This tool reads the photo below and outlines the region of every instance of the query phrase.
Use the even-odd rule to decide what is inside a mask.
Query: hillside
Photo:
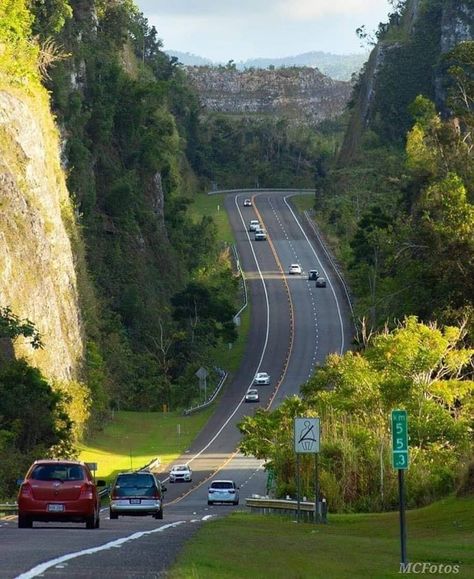
[[[378,41],[371,54],[369,59],[356,84],[352,100],[353,113],[341,154],[341,160],[348,160],[354,152],[365,129],[369,128],[390,141],[402,142],[411,125],[412,118],[408,111],[410,103],[420,94],[433,100],[440,111],[447,112],[446,93],[448,81],[443,57],[459,43],[474,38],[474,5],[468,0],[460,2],[455,0],[423,2],[419,0],[409,0],[400,14],[394,12],[390,23],[381,27],[378,33]]]
[[[186,72],[192,85],[197,91],[200,101],[206,112],[217,112],[248,116],[271,115],[290,119],[297,124],[313,125],[324,120],[336,117],[342,113],[348,100],[351,88],[350,83],[334,80],[320,73],[317,69],[296,67],[271,70],[248,70],[240,71],[231,66],[217,68],[209,67],[187,67]]]

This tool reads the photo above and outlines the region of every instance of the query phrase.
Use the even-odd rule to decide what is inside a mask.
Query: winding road
[[[235,424],[258,407],[276,408],[288,395],[295,395],[330,352],[341,353],[349,347],[352,337],[351,310],[343,285],[311,225],[291,207],[291,192],[263,191],[253,192],[238,191],[227,194],[225,204],[235,236],[241,267],[244,272],[250,297],[251,325],[243,364],[227,384],[211,419],[182,458],[193,470],[193,483],[168,485],[164,520],[126,517],[110,521],[106,510],[102,513],[100,530],[85,530],[82,525],[59,525],[35,523],[33,529],[18,529],[14,518],[0,520],[0,578],[47,576],[89,578],[107,575],[128,578],[158,577],[166,572],[184,543],[206,521],[236,508],[245,508],[245,497],[265,492],[266,477],[261,461],[236,453],[240,435]],[[241,503],[239,507],[207,506],[207,482],[213,477],[234,479],[240,486]],[[271,374],[271,384],[259,387],[260,404],[245,404],[244,396],[258,370]],[[248,221],[259,218],[268,233],[267,241],[254,241],[252,233],[248,232]],[[307,271],[317,268],[327,280],[327,288],[316,288],[314,281],[307,281]],[[289,263],[300,263],[303,269],[302,276],[287,276]],[[243,207],[243,198],[253,199],[253,207]]]

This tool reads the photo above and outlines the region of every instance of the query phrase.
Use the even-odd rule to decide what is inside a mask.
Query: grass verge
[[[175,412],[162,413],[156,412],[138,412],[124,411],[116,412],[113,420],[99,433],[79,446],[80,460],[99,463],[96,476],[110,480],[117,472],[132,469],[136,469],[146,464],[156,457],[160,458],[162,464],[170,463],[186,450],[207,421],[213,410],[212,407],[187,417]]]
[[[174,578],[240,578],[244,577],[281,579],[298,578],[377,578],[399,577],[399,537],[398,512],[377,514],[332,515],[328,525],[298,524],[277,516],[266,516],[238,513],[209,522],[190,540],[168,575]],[[474,498],[461,499],[449,498],[422,509],[407,512],[408,540],[408,557],[411,562],[427,562],[438,565],[459,565],[458,577],[474,577]],[[429,577],[446,576],[446,572],[439,574],[428,571]]]
[[[224,205],[225,194],[208,195],[201,193],[195,196],[191,205],[188,210],[191,217],[194,221],[199,221],[204,216],[211,216],[217,225],[217,241],[221,243],[225,242],[230,244],[234,243],[234,238],[233,234]]]
[[[315,198],[314,194],[310,195],[296,195],[291,197],[290,200],[298,210],[298,211],[302,212],[308,210],[314,209]]]

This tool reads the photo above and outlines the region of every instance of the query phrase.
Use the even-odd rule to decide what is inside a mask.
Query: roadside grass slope
[[[205,424],[213,411],[211,407],[203,411],[189,416],[184,416],[178,412],[138,412],[124,411],[116,412],[113,420],[99,433],[86,442],[79,445],[80,460],[98,463],[98,470],[96,474],[98,478],[112,479],[117,472],[140,468],[158,456],[162,465],[170,464],[185,451]]]
[[[397,512],[374,514],[330,515],[328,525],[300,524],[278,516],[263,516],[240,512],[207,523],[187,544],[168,576],[175,578],[223,579],[244,577],[277,579],[306,578],[378,578],[399,577],[399,525]],[[429,562],[433,564],[459,565],[458,577],[474,577],[474,498],[456,499],[451,497],[424,508],[407,512],[408,544],[408,561],[413,562]],[[429,577],[439,577],[447,575],[428,572]]]

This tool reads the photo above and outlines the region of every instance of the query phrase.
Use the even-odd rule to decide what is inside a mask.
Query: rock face
[[[0,90],[0,305],[9,306],[17,316],[31,320],[41,334],[45,349],[33,350],[28,343],[20,338],[15,343],[15,356],[26,358],[31,365],[38,367],[49,380],[68,380],[77,378],[83,357],[83,346],[73,254],[69,235],[75,231],[74,217],[60,164],[58,136],[45,95],[34,97],[8,90]]]
[[[350,96],[351,86],[349,82],[337,81],[325,76],[315,68],[287,68],[272,70],[251,70],[239,71],[232,68],[187,67],[187,73],[198,94],[202,105],[206,111],[250,115],[254,114],[284,116],[295,121],[314,124],[323,120],[337,116],[343,111]]]

